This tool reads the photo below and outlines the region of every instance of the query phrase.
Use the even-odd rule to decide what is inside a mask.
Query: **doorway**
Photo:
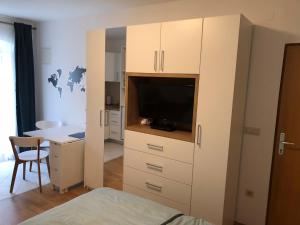
[[[117,28],[110,28],[106,29],[105,52],[105,111],[104,144],[104,186],[122,190],[123,182],[123,151],[125,108],[125,103],[124,99],[125,91],[125,57],[126,47],[125,49],[126,41],[126,27],[119,27]]]
[[[300,96],[300,43],[298,44],[286,44],[285,49],[279,99],[277,121],[275,135],[270,187],[267,218],[267,225],[285,225],[300,224],[300,208],[299,204],[300,200],[300,106],[299,102]]]

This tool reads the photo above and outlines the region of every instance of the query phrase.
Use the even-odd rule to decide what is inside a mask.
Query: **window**
[[[17,128],[16,119],[15,84],[14,59],[14,32],[13,27],[5,24],[0,24],[0,162],[12,158],[12,151],[8,137],[16,134],[16,126]]]

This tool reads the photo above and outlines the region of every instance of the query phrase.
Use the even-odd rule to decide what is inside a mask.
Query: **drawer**
[[[156,195],[131,186],[129,185],[124,184],[123,187],[123,191],[134,194],[135,195],[152,200],[153,201],[157,202],[169,207],[174,208],[182,212],[186,215],[189,215],[190,213],[190,204],[180,204],[170,200]]]
[[[121,120],[120,116],[120,112],[118,111],[110,111],[109,116],[109,122],[110,124],[114,124],[119,125]]]
[[[110,137],[111,139],[120,140],[121,132],[120,134],[121,130],[120,132],[120,126],[114,125],[110,125]]]
[[[177,161],[170,159],[164,158],[150,154],[125,148],[124,161],[124,165],[146,172],[159,176],[183,183],[191,185],[192,181],[192,165],[190,164]]]
[[[130,185],[137,188],[145,191],[168,199],[181,204],[190,204],[191,192],[191,186],[183,184],[161,177],[141,171],[125,166],[124,169],[124,184]]]
[[[168,158],[192,164],[193,163],[194,143],[167,138],[148,134],[125,130],[125,142],[124,144],[126,148],[128,148],[148,153],[154,154],[159,156]]]

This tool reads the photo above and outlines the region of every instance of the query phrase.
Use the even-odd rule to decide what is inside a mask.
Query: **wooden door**
[[[200,74],[200,58],[201,50],[202,28],[202,23],[203,19],[189,19],[191,20],[186,20],[167,22],[162,23],[161,32],[161,41],[160,64],[160,72],[165,73],[177,73]]]
[[[126,48],[126,72],[136,72],[153,73],[158,72],[159,65],[158,64],[159,60],[160,42],[160,37],[161,23],[155,23],[153,24],[149,24],[130,26],[127,27]]]
[[[105,30],[88,31],[87,38],[87,91],[86,89],[87,101],[86,120],[87,124],[86,127],[85,152],[84,185],[90,188],[95,188],[103,186],[103,165],[104,143],[105,105],[104,107],[105,86]]]
[[[300,96],[300,44],[290,44],[286,46],[284,59],[278,111],[273,157],[269,199],[267,219],[267,225],[289,225],[300,224],[300,115],[300,106],[299,102]]]

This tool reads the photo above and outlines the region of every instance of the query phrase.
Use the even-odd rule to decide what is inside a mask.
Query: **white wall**
[[[57,98],[56,93],[47,82],[47,77],[59,67],[67,71],[77,65],[85,65],[85,32],[89,29],[99,27],[109,27],[186,18],[243,13],[255,24],[253,36],[253,42],[248,92],[248,97],[245,126],[260,128],[260,136],[245,135],[243,146],[237,216],[239,222],[249,225],[263,225],[265,221],[272,153],[273,141],[280,81],[284,44],[288,42],[300,42],[300,28],[299,24],[300,18],[300,2],[295,0],[268,0],[264,1],[256,0],[183,0],[129,9],[111,13],[71,20],[46,22],[40,24],[39,28],[40,38],[40,48],[52,48],[52,63],[41,67],[38,76],[37,86],[41,85],[38,91],[40,95],[38,107],[37,107],[39,118],[54,119],[61,119],[65,122],[84,122],[85,95],[79,92],[77,97],[67,95],[61,99]],[[245,196],[245,190],[252,190],[254,194],[253,198]]]

